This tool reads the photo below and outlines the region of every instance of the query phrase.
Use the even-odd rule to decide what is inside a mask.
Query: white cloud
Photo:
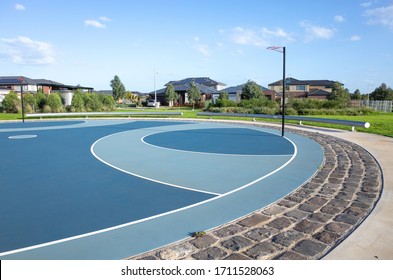
[[[352,41],[360,41],[361,39],[362,38],[358,35],[354,35],[350,37],[349,40]]]
[[[306,42],[309,42],[315,39],[330,39],[334,36],[335,30],[330,28],[314,25],[306,21],[301,21],[300,26],[304,28],[306,32]]]
[[[55,62],[54,51],[52,45],[46,42],[35,40],[30,39],[29,37],[20,36],[15,38],[2,38],[0,41],[0,45],[2,50],[0,54],[9,58],[16,64],[46,65],[52,64]]]
[[[98,28],[106,28],[106,25],[99,22],[100,21],[92,20],[85,20],[85,26],[90,26]]]
[[[105,16],[101,16],[99,19],[102,21],[104,21],[108,22],[113,21],[111,19]]]
[[[393,30],[393,4],[389,5],[391,6],[387,6],[371,9],[367,9],[364,14],[365,16],[369,17],[369,23],[372,24],[379,24],[387,27]]]
[[[265,27],[263,27],[261,31],[263,37],[266,39],[273,38],[271,37],[277,38],[281,38],[286,40],[287,41],[293,41],[292,35],[286,32],[281,28],[276,28],[275,30],[271,30]]]
[[[15,5],[15,9],[18,10],[26,10],[25,6],[23,4],[17,3]]]
[[[258,30],[242,28],[243,27],[237,27],[232,30],[231,38],[233,42],[237,44],[258,47],[266,47],[271,45],[270,41],[279,39],[283,40],[287,42],[293,41],[292,35],[286,32],[281,28],[271,29],[264,27]]]
[[[344,22],[345,20],[345,18],[344,17],[340,15],[336,15],[334,18],[334,21],[340,23]]]
[[[201,44],[197,44],[195,47],[197,51],[203,55],[205,57],[206,57],[210,56],[210,52],[209,47],[208,45]]]
[[[374,3],[370,1],[371,2],[364,2],[360,4],[361,7],[365,7],[365,8],[369,7]]]

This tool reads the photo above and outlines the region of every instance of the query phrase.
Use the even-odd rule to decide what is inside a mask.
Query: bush
[[[48,96],[47,100],[47,104],[44,108],[47,106],[49,106],[51,112],[56,113],[61,112],[63,111],[63,107],[62,100],[60,94],[56,93],[52,93]]]
[[[20,112],[21,108],[21,101],[19,98],[17,93],[13,91],[10,91],[4,98],[2,102],[3,108],[3,110],[7,113],[16,113]]]
[[[35,96],[36,104],[37,105],[39,109],[43,111],[44,108],[47,103],[47,97],[48,99],[47,95],[46,95],[41,91],[43,90],[39,90]]]
[[[227,99],[217,99],[215,105],[217,107],[236,107],[237,105],[238,104],[234,101]]]
[[[286,108],[285,111],[285,115],[296,115],[299,113],[293,108]]]
[[[84,111],[85,107],[84,103],[83,94],[80,90],[77,90],[74,94],[71,103],[71,111],[76,112],[80,112]]]
[[[26,113],[34,113],[37,107],[37,104],[36,99],[34,95],[30,93],[25,93],[27,94],[23,94],[24,108]]]
[[[252,108],[257,107],[262,107],[277,108],[278,104],[276,102],[268,100],[267,98],[263,96],[264,97],[259,98],[249,99],[244,99],[237,105],[240,107]]]
[[[102,109],[106,111],[111,111],[115,110],[116,103],[112,95],[100,95],[99,97],[102,104]]]

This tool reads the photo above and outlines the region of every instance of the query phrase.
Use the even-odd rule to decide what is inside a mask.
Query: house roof
[[[333,86],[336,82],[337,81],[325,80],[307,80],[303,81],[306,82],[311,86],[323,86],[329,88],[333,87]],[[339,84],[343,85],[340,83],[339,83]]]
[[[195,84],[196,86],[202,94],[209,94],[220,93],[217,90],[211,87],[196,83]],[[185,92],[189,90],[191,86],[189,85],[191,84],[177,84],[179,85],[174,85],[174,88],[175,92]],[[166,89],[167,88],[163,88],[156,91],[157,96],[158,95],[165,95]],[[154,90],[153,92],[148,93],[150,94],[154,94]]]
[[[169,84],[178,85],[182,85],[189,84],[192,82],[210,87],[213,87],[218,85],[225,86],[225,84],[211,79],[208,77],[189,77],[191,78],[186,78],[181,80],[175,81],[171,81],[164,85],[166,86]]]
[[[222,90],[219,91],[222,92],[227,92],[228,94],[233,93],[237,93],[235,92],[241,91],[245,84],[241,84],[241,85],[234,86],[226,88]],[[258,85],[261,89],[263,91],[269,90],[268,89],[262,86]]]
[[[294,78],[290,77],[286,78],[286,84],[289,85],[308,85],[308,83],[304,81],[298,80]],[[278,80],[280,81],[277,81],[268,85],[269,86],[281,86],[282,84],[282,80]]]
[[[19,85],[21,82],[26,85],[26,84],[31,85],[35,85],[37,84],[35,80],[22,76],[1,76],[0,79],[0,84],[5,85]]]
[[[77,86],[67,85],[57,82],[51,80],[43,79],[32,79],[27,77],[21,76],[1,76],[0,79],[0,85],[19,85],[22,81],[22,84],[27,85],[34,85],[49,86],[53,86],[61,88],[78,89],[87,89],[91,90],[94,88],[90,87],[86,87],[78,85]]]
[[[300,85],[319,86],[323,86],[329,88],[333,87],[333,86],[336,82],[337,81],[325,80],[298,80],[294,78],[290,77],[288,78],[286,78],[286,84],[289,85]],[[282,85],[282,80],[280,80],[273,83],[269,84],[269,86],[278,86]]]
[[[308,92],[308,96],[329,96],[331,93],[327,91],[321,89],[317,89],[313,91],[309,93]]]

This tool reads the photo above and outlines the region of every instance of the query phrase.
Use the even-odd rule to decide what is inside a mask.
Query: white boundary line
[[[26,139],[36,138],[38,136],[34,134],[30,135],[21,135],[9,136],[8,138],[13,140]]]
[[[120,168],[114,165],[113,165],[102,159],[94,152],[94,146],[100,141],[105,138],[107,138],[116,134],[124,133],[126,132],[119,132],[121,133],[117,133],[109,135],[99,139],[95,142],[92,145],[90,150],[94,157],[103,163],[117,170],[130,175],[147,180],[161,184],[166,185],[173,187],[187,190],[197,192],[209,194],[214,195],[222,195],[218,193],[217,193],[199,190],[186,187],[174,184],[172,184],[161,181],[151,178],[140,175]]]
[[[277,155],[271,154],[273,155],[267,155],[247,154],[231,154],[219,153],[199,152],[186,150],[170,148],[160,146],[149,143],[145,141],[145,138],[159,133],[152,133],[147,135],[146,135],[141,138],[141,142],[152,147],[171,151],[183,152],[196,154],[209,155],[227,156],[242,157],[289,157],[293,155],[291,154],[287,154]],[[158,132],[160,133],[171,132],[173,131],[165,131],[163,132]]]
[[[249,183],[231,191],[203,201],[190,205],[170,211],[159,214],[142,219],[108,228],[79,235],[54,241],[27,247],[5,252],[1,253],[0,252],[0,256],[4,256],[22,252],[54,245],[95,235],[126,227],[132,225],[140,223],[179,212],[213,201],[224,197],[244,189],[276,173],[285,167],[293,161],[297,154],[297,146],[293,141],[286,137],[283,138],[287,139],[294,147],[294,153],[290,159],[284,164],[280,167],[275,170]],[[112,134],[99,139],[91,146],[91,152],[94,145],[100,140],[108,137],[112,135],[128,132],[129,131],[124,131],[118,133]],[[121,171],[121,169],[115,168],[117,169]]]

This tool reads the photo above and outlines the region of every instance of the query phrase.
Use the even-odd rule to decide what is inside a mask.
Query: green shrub
[[[260,98],[248,99],[244,99],[237,105],[240,107],[252,108],[257,107],[264,107],[275,108],[279,105],[276,102],[268,100],[265,96],[264,96]]]
[[[21,108],[21,101],[19,98],[17,93],[13,91],[10,91],[4,98],[2,102],[3,110],[7,113],[16,113],[20,112]]]
[[[47,104],[47,100],[48,96],[41,91],[43,90],[39,90],[35,96],[36,102],[37,105],[40,110],[43,110],[46,104]]]
[[[286,108],[285,111],[285,115],[296,115],[299,113],[293,108]]]
[[[102,104],[102,109],[106,111],[111,111],[115,110],[116,104],[116,103],[112,95],[99,95],[100,100]]]
[[[237,107],[237,103],[234,101],[227,99],[217,99],[215,105],[217,107]]]
[[[49,106],[51,111],[51,112],[56,113],[61,112],[63,111],[63,107],[62,100],[60,94],[56,93],[52,93],[48,96],[47,101],[47,106]]]
[[[26,113],[34,113],[37,107],[37,104],[36,99],[34,95],[30,93],[25,93],[24,95],[23,93],[24,108]]]

